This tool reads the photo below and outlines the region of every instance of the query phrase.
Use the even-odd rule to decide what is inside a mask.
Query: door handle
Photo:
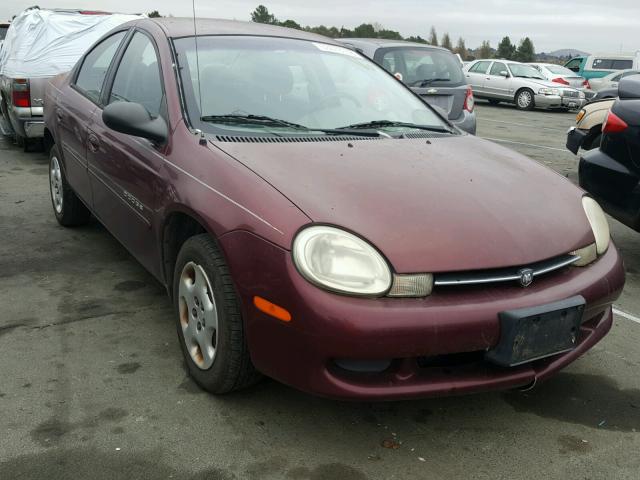
[[[98,138],[95,134],[89,134],[88,139],[88,147],[90,151],[94,153],[98,151],[100,146],[100,142]]]
[[[63,114],[60,108],[57,108],[56,111],[56,117],[59,122],[61,122],[63,119]]]

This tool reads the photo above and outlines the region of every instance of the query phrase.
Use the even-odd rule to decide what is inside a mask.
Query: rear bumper
[[[458,118],[451,121],[455,126],[468,133],[475,135],[476,133],[477,123],[475,111],[473,112],[469,112],[464,109],[462,115]]]
[[[44,135],[44,126],[43,107],[37,107],[27,108],[23,107],[13,107],[8,110],[9,119],[11,126],[17,135],[27,138],[42,138]]]
[[[598,261],[586,268],[570,268],[539,279],[527,289],[512,285],[459,289],[444,289],[425,299],[360,299],[332,294],[319,289],[303,279],[293,265],[290,253],[245,232],[227,234],[220,239],[242,300],[249,349],[255,366],[268,376],[307,392],[328,397],[346,399],[388,400],[459,394],[526,386],[544,379],[582,355],[607,333],[612,323],[611,303],[620,295],[624,282],[622,262],[614,245]],[[499,312],[549,303],[581,294],[587,302],[577,349],[570,352],[511,368],[499,367],[484,360],[484,352],[497,344],[500,338]],[[259,295],[287,309],[292,314],[292,321],[285,324],[253,308],[253,295]],[[382,371],[365,373],[343,368],[345,359],[353,363],[382,363]]]

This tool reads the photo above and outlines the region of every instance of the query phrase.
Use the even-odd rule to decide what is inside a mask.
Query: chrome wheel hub
[[[61,169],[57,157],[53,156],[51,160],[50,169],[50,185],[51,195],[55,211],[59,214],[62,212],[63,206],[63,187]]]
[[[528,91],[524,91],[519,94],[518,98],[518,102],[519,106],[523,108],[527,108],[531,103],[532,99],[531,93]]]
[[[187,350],[195,364],[201,369],[205,370],[211,367],[215,359],[217,348],[217,339],[218,319],[217,310],[210,282],[203,268],[193,262],[188,262],[183,269],[179,281],[178,295],[180,323]]]

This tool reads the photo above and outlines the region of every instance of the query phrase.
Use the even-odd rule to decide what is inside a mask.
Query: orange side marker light
[[[266,314],[285,322],[290,322],[292,318],[290,313],[285,309],[263,298],[258,296],[254,296],[254,305],[261,311]]]

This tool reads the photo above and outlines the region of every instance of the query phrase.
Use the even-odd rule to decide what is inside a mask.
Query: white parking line
[[[519,126],[535,129],[546,129],[565,132],[567,128],[548,127],[546,126],[536,125],[524,124],[512,122],[495,120],[482,117],[478,116],[478,120],[485,122],[490,122],[506,124],[510,125]]]
[[[622,311],[614,307],[613,309],[613,313],[627,319],[639,324],[640,324],[640,318]]]
[[[487,137],[479,137],[481,138],[496,142],[521,145],[526,146],[551,150],[563,152],[570,154],[569,150],[559,148],[540,145],[513,141],[502,139]]]

